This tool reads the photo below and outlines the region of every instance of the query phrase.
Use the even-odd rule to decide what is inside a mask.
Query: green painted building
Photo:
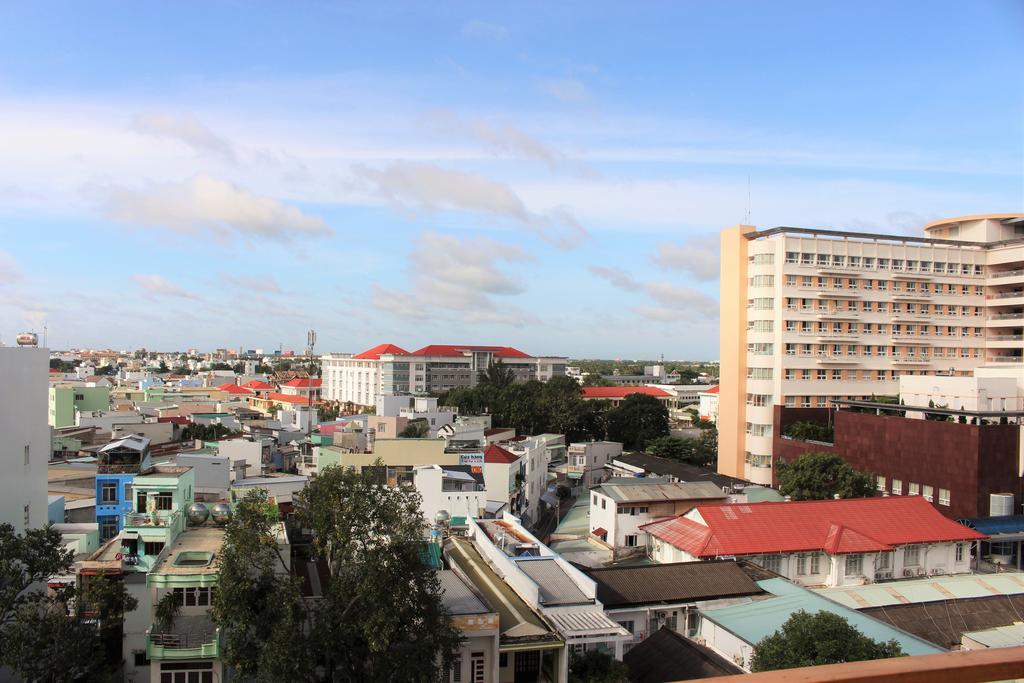
[[[91,386],[58,385],[49,387],[49,404],[48,421],[50,426],[56,428],[75,426],[75,411],[105,411],[110,409],[110,388],[106,386]]]

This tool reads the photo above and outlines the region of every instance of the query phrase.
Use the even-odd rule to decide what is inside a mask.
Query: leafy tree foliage
[[[331,572],[320,600],[304,602],[297,582],[284,573],[271,530],[273,522],[264,492],[249,492],[229,524],[222,556],[220,589],[215,601],[215,614],[225,636],[225,661],[241,674],[263,680],[438,681],[458,648],[460,637],[440,599],[437,575],[421,558],[426,523],[420,512],[418,493],[410,487],[381,487],[374,474],[328,467],[295,500],[296,523],[311,532],[310,558],[323,561]],[[315,669],[309,663],[315,655],[321,660]]]
[[[72,371],[79,366],[80,361],[67,361],[57,358],[51,358],[49,361],[49,365],[50,369],[55,369],[63,373]]]
[[[499,390],[504,389],[512,385],[515,379],[515,375],[512,369],[507,367],[500,358],[490,363],[486,369],[482,369],[478,371],[477,386],[489,386]]]
[[[896,640],[878,642],[866,636],[839,615],[824,611],[813,614],[800,610],[792,615],[777,632],[763,639],[755,645],[752,666],[753,672],[896,657],[904,654]]]
[[[630,683],[629,668],[622,662],[617,660],[610,654],[594,650],[588,650],[580,654],[573,653],[570,659],[569,672],[569,683]]]
[[[591,373],[584,376],[583,386],[596,386],[601,387],[614,386],[614,382],[610,381],[599,374]]]
[[[72,587],[49,596],[45,582],[51,576],[70,572],[74,555],[63,547],[60,533],[50,526],[28,530],[19,536],[10,524],[0,524],[0,665],[7,665],[24,680],[56,681],[79,680],[107,680],[118,677],[116,669],[120,666],[121,626],[124,613],[135,608],[138,602],[130,597],[120,581],[98,576],[79,594]],[[71,615],[69,608],[73,597],[78,606],[78,614]]]
[[[212,371],[219,371],[232,370],[232,366],[226,363],[222,362],[214,362],[209,365],[208,369]]]
[[[190,375],[191,371],[187,365],[180,364],[172,367],[171,373],[177,375]]]
[[[834,436],[833,428],[829,425],[810,421],[798,421],[787,426],[783,431],[783,435],[791,438],[795,440],[806,441],[817,441],[821,442],[832,443]]]
[[[649,441],[645,450],[653,455],[700,466],[705,466],[714,462],[717,457],[717,429],[712,425],[711,429],[703,430],[697,438],[682,438],[670,436],[662,436]]]
[[[479,384],[475,387],[454,389],[440,396],[440,404],[457,407],[461,414],[491,414],[494,425],[514,428],[519,434],[537,434],[547,432],[565,434],[568,440],[604,439],[606,434],[605,413],[609,404],[603,401],[583,401],[581,387],[569,377],[555,377],[545,383],[534,381],[510,384],[500,388],[491,383]]]
[[[628,396],[607,413],[607,433],[610,440],[623,442],[623,447],[628,450],[643,450],[648,442],[656,438],[670,435],[668,408],[659,400],[652,396],[636,393]]]
[[[429,425],[426,418],[418,418],[409,421],[404,429],[398,434],[398,438],[422,438],[427,436],[429,432]]]
[[[217,423],[209,425],[193,424],[186,425],[181,432],[181,440],[192,440],[197,439],[205,441],[215,441],[238,434],[222,424]]]
[[[874,491],[872,474],[857,471],[839,457],[831,453],[817,452],[803,453],[794,463],[779,462],[778,467],[779,489],[782,494],[791,496],[793,500],[819,500],[832,498],[837,494],[842,498],[871,497]]]

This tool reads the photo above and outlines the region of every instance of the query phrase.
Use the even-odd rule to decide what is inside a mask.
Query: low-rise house
[[[752,564],[730,560],[593,568],[582,570],[597,584],[597,597],[603,605],[606,614],[630,632],[632,639],[624,647],[625,653],[661,629],[666,628],[685,637],[694,637],[699,632],[699,610],[747,603],[767,593],[755,581],[771,578],[772,574]]]
[[[880,642],[895,640],[906,654],[911,656],[941,653],[945,650],[902,630],[834,602],[781,578],[772,578],[757,582],[771,597],[733,606],[702,611],[697,642],[707,646],[746,671],[750,671],[754,646],[766,637],[775,633],[795,613],[801,610],[813,614],[824,611],[840,616],[867,637]]]
[[[689,483],[675,483],[655,478],[614,478],[590,490],[590,533],[597,539],[611,547],[615,559],[646,552],[647,536],[641,529],[645,524],[661,518],[670,518],[688,511],[698,504],[710,502],[725,502],[729,496],[711,482]]]
[[[622,454],[622,444],[618,442],[606,441],[591,441],[589,442],[575,442],[570,444],[567,449],[566,476],[574,487],[580,487],[588,489],[603,481],[607,476],[606,466]]]
[[[101,540],[105,541],[117,535],[122,528],[127,514],[136,509],[132,495],[133,481],[142,472],[148,470],[150,463],[150,440],[145,437],[132,435],[106,444],[96,450],[97,462],[95,485],[96,515]]]
[[[703,391],[698,394],[698,414],[700,419],[708,422],[717,423],[718,416],[719,396],[719,386],[714,386]]]
[[[452,616],[453,624],[459,631],[463,639],[450,674],[452,681],[462,681],[499,682],[500,678],[500,664],[503,659],[507,662],[508,656],[500,653],[500,616],[498,610],[492,607],[483,595],[460,572],[452,570],[439,570],[438,574],[441,590],[441,600]]]
[[[631,683],[667,683],[740,674],[744,673],[743,669],[710,649],[666,627],[662,627],[647,639],[627,652],[623,659],[629,670]]]
[[[903,497],[697,506],[683,515],[642,525],[641,531],[646,534],[649,556],[659,563],[730,557],[746,559],[806,587],[856,585],[897,578],[971,572],[971,547],[986,536],[948,519],[921,497]]]
[[[280,385],[280,393],[285,395],[302,397],[307,399],[311,397],[314,402],[321,398],[321,390],[322,380],[318,378],[295,377]]]
[[[541,510],[541,499],[546,489],[547,467],[547,450],[543,442],[536,439],[525,439],[520,441],[492,444],[486,448],[483,454],[483,470],[487,492],[488,510],[493,516],[504,510],[521,518],[528,525],[537,523]]]
[[[414,467],[413,484],[421,495],[421,509],[426,520],[434,520],[437,512],[444,510],[452,517],[466,517],[479,518],[484,516],[486,505],[486,494],[483,476],[479,469],[471,466],[457,465],[442,466],[438,465],[426,465]]]

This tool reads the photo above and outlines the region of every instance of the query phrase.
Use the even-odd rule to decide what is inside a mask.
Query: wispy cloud
[[[463,36],[476,39],[501,40],[507,37],[508,33],[508,29],[501,25],[486,22],[474,19],[467,21],[463,24],[462,31]]]
[[[110,187],[106,191],[105,213],[108,217],[125,223],[158,228],[180,233],[209,233],[222,239],[235,237],[286,240],[300,236],[322,236],[331,234],[332,230],[322,218],[306,214],[298,208],[284,204],[272,198],[254,195],[226,181],[203,175],[198,175],[182,182],[153,185],[145,188]]]
[[[23,278],[23,273],[16,259],[8,252],[0,250],[0,285],[6,285],[15,283],[19,281]]]
[[[642,293],[653,300],[654,306],[646,305],[637,307],[635,311],[644,317],[661,321],[682,321],[698,319],[712,319],[718,316],[719,302],[695,289],[664,282],[649,282],[639,281],[626,272],[618,268],[592,265],[587,268],[593,274],[615,287],[624,291]]]
[[[132,279],[146,294],[155,297],[168,297],[190,299],[198,299],[199,297],[195,294],[178,286],[159,275],[151,274],[134,274]]]
[[[241,289],[267,294],[281,294],[283,291],[273,275],[268,273],[257,276],[244,276],[221,273],[222,280]]]
[[[360,165],[354,167],[355,175],[369,187],[372,193],[407,208],[424,211],[434,211],[440,209],[460,209],[478,212],[520,224],[550,243],[562,249],[574,249],[587,238],[588,233],[570,212],[559,206],[542,214],[530,211],[516,192],[508,185],[469,172],[440,167],[432,164],[407,162],[394,162],[381,169]]]
[[[166,112],[153,111],[137,114],[131,124],[135,131],[158,138],[176,140],[201,153],[212,153],[218,155],[233,163],[236,159],[235,149],[229,141],[217,135],[195,117],[190,115],[178,115]]]
[[[562,79],[549,79],[541,82],[541,89],[548,94],[562,102],[572,104],[577,104],[589,101],[591,97],[590,93],[586,86],[579,80],[570,78]]]
[[[719,271],[719,241],[717,235],[704,235],[691,237],[682,244],[662,243],[657,246],[655,254],[651,256],[651,261],[656,265],[664,269],[688,272],[699,281],[707,281],[717,279]]]
[[[425,319],[440,313],[457,314],[460,320],[470,322],[494,322],[519,326],[533,318],[512,304],[497,302],[496,298],[515,296],[525,291],[525,285],[517,278],[501,270],[499,263],[527,259],[526,254],[519,248],[484,237],[464,238],[427,231],[421,234],[413,247],[408,266],[411,287],[409,292],[377,285],[371,287],[371,296],[374,306],[398,316],[411,319]]]

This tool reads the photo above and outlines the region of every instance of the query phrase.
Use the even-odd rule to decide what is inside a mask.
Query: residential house
[[[566,470],[566,476],[570,481],[572,486],[588,489],[598,484],[607,477],[606,467],[616,458],[622,454],[622,444],[618,442],[606,441],[591,441],[587,442],[574,442],[570,444],[566,452],[567,461]]]
[[[484,516],[486,508],[486,492],[481,468],[463,465],[425,465],[413,467],[413,483],[421,497],[421,509],[427,522],[434,520],[437,512],[444,510],[452,517],[466,517],[479,518]]]
[[[742,674],[745,670],[708,648],[666,627],[662,627],[647,639],[630,650],[624,656],[623,661],[629,669],[629,678],[632,683],[667,683]]]
[[[49,425],[56,428],[72,426],[76,424],[75,411],[85,412],[110,409],[110,387],[81,382],[65,384],[58,384],[49,387]]]
[[[99,526],[100,539],[104,542],[113,537],[122,529],[126,514],[134,509],[135,502],[132,497],[132,484],[136,476],[150,467],[149,456],[150,440],[146,437],[131,435],[124,438],[113,441],[97,449],[97,465],[95,481],[96,521]]]
[[[501,662],[505,660],[507,669],[508,654],[500,653],[501,622],[498,610],[491,606],[483,594],[459,571],[448,569],[438,571],[442,602],[451,615],[454,626],[458,629],[463,640],[450,674],[449,682],[469,681],[475,683],[496,683],[501,680]]]
[[[834,586],[857,585],[895,578],[971,572],[971,547],[986,536],[945,518],[920,496],[719,505],[700,505],[677,517],[651,522],[640,527],[647,536],[649,557],[658,562],[674,562],[725,557],[744,558],[798,584],[808,586]]]
[[[615,559],[646,553],[646,536],[640,528],[654,520],[679,515],[690,510],[697,504],[726,501],[729,496],[711,482],[685,483],[675,483],[655,478],[615,478],[607,481],[590,490],[590,534],[611,548]]]

